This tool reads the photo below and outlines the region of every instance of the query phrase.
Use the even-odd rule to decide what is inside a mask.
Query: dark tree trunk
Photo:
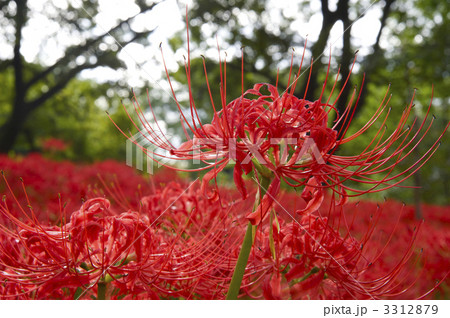
[[[392,9],[392,5],[396,0],[386,0],[385,5],[383,9],[383,14],[381,20],[381,25],[375,42],[372,47],[372,53],[368,56],[362,64],[362,69],[366,74],[364,86],[367,88],[363,88],[358,105],[355,111],[355,116],[360,112],[361,108],[365,103],[365,101],[368,95],[368,85],[372,80],[372,73],[376,70],[379,65],[383,55],[380,46],[380,39],[387,20],[390,14]]]
[[[25,100],[26,90],[23,75],[23,60],[20,52],[22,36],[22,30],[25,25],[27,18],[27,0],[16,0],[17,10],[16,16],[14,17],[15,29],[14,55],[12,61],[14,70],[15,88],[14,102],[12,111],[9,117],[5,123],[0,129],[0,153],[6,153],[11,150],[15,142],[25,120],[28,114],[27,115]]]
[[[338,8],[336,12],[338,19],[342,21],[344,26],[343,43],[343,50],[341,58],[341,73],[342,77],[341,84],[342,93],[340,99],[337,104],[337,109],[340,115],[345,111],[354,88],[350,80],[344,88],[343,85],[350,72],[351,67],[354,56],[351,46],[351,38],[350,34],[353,21],[349,20],[349,5],[347,0],[341,0],[338,4]],[[365,60],[362,66],[364,71],[367,75],[365,79],[364,85],[366,88],[371,80],[371,74],[378,66],[381,58],[380,55],[380,48],[379,44],[382,32],[386,24],[386,21],[391,11],[392,5],[396,0],[385,0],[385,6],[383,9],[383,14],[381,20],[381,25],[375,42],[372,47],[372,52]],[[359,101],[357,106],[354,110],[353,116],[356,117],[364,106],[368,90],[360,86],[355,93],[355,98],[353,101],[353,108],[360,90],[362,89]],[[341,121],[336,128],[340,133],[340,138],[345,133],[345,129],[348,125],[348,122]]]
[[[321,9],[323,17],[322,25],[318,40],[314,44],[311,49],[312,54],[314,61],[315,66],[312,67],[311,76],[308,83],[309,70],[301,75],[304,77],[303,82],[300,93],[296,95],[303,97],[304,92],[306,91],[306,87],[308,86],[308,90],[306,94],[306,99],[311,100],[317,100],[317,91],[321,86],[318,79],[318,70],[321,70],[320,63],[320,58],[324,53],[326,49],[327,42],[332,28],[337,21],[337,16],[334,12],[330,12],[328,6],[328,0],[322,0],[322,7]]]
[[[341,68],[340,72],[342,77],[341,78],[340,87],[342,92],[338,102],[337,103],[337,109],[339,114],[342,115],[346,109],[349,101],[349,98],[353,89],[353,86],[350,78],[349,77],[347,84],[346,81],[350,74],[351,64],[354,57],[354,53],[351,47],[351,27],[353,22],[349,18],[349,10],[348,1],[339,1],[338,9],[337,13],[340,19],[343,23],[343,33],[342,37],[343,41],[343,46],[340,64]],[[347,126],[348,121],[340,121],[335,129],[339,132],[340,138],[344,134]],[[353,103],[356,101],[354,99]]]

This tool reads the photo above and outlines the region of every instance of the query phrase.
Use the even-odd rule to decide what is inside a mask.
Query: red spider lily
[[[383,250],[383,254],[371,266],[364,274],[367,279],[373,279],[376,273],[387,272],[396,266],[396,256],[399,251],[408,249],[409,239],[412,235],[417,235],[415,239],[415,252],[420,255],[416,265],[410,262],[408,271],[403,271],[401,276],[405,282],[409,282],[407,291],[396,297],[407,299],[419,298],[426,290],[433,290],[433,297],[445,298],[449,282],[448,276],[450,272],[450,262],[448,256],[448,244],[450,237],[448,216],[449,207],[424,206],[424,220],[420,225],[420,231],[413,230],[417,225],[413,206],[406,206],[400,202],[386,201],[383,205],[383,212],[377,220],[376,228],[370,240],[365,243],[365,251]],[[356,204],[348,204],[345,208],[345,214],[353,220],[349,226],[352,232],[362,233],[367,219],[371,219],[370,215],[376,207],[376,203],[363,201]],[[386,240],[390,243],[380,247],[380,243]],[[392,224],[396,225],[393,230]],[[416,272],[420,271],[420,275]]]
[[[15,211],[4,201],[0,209],[3,220],[0,226],[0,298],[51,299],[95,298],[102,294],[102,287],[106,298],[119,299],[189,298],[222,299],[227,289],[238,254],[243,232],[243,224],[246,208],[233,204],[223,207],[212,200],[204,197],[201,190],[194,186],[185,191],[185,185],[170,182],[163,188],[156,188],[153,194],[143,197],[139,213],[123,209],[129,203],[121,200],[120,189],[116,187],[106,189],[106,193],[115,194],[116,210],[103,198],[95,198],[86,202],[59,226],[49,226],[47,222],[39,222],[31,211]],[[357,206],[345,205],[345,215],[333,200],[325,200],[316,214],[297,213],[297,222],[281,213],[279,222],[262,228],[256,232],[254,251],[250,256],[240,295],[258,298],[276,299],[323,298],[417,298],[427,290],[433,290],[433,282],[444,278],[445,259],[447,235],[432,223],[417,237],[403,227],[412,215],[408,208],[400,217],[391,211],[403,210],[401,206],[387,201],[380,210],[375,204],[362,202]],[[414,241],[422,246],[440,246],[439,250],[425,250],[422,274],[417,277],[416,264],[411,257]],[[446,212],[426,207],[423,212],[432,220],[444,216]],[[283,193],[283,201],[295,202],[299,198]],[[287,208],[289,212],[305,210],[305,204]],[[376,211],[371,223],[367,225],[369,211]],[[60,212],[60,219],[65,220],[64,212]],[[223,195],[223,204],[229,200]],[[121,206],[123,213],[116,212]]]
[[[244,291],[253,298],[276,299],[377,299],[415,297],[408,293],[418,280],[416,266],[417,259],[412,258],[418,229],[417,227],[409,240],[402,239],[402,246],[396,246],[395,253],[391,251],[391,243],[395,230],[389,229],[393,232],[384,242],[374,235],[379,220],[383,214],[383,209],[376,206],[375,216],[369,225],[365,225],[363,235],[358,239],[350,233],[349,225],[345,226],[339,231],[333,228],[331,220],[318,214],[301,216],[293,222],[280,220],[280,224],[273,223],[273,243],[271,248],[269,230],[260,233],[260,247],[255,249],[259,262],[265,265],[265,273],[258,283],[251,285]],[[417,298],[426,288],[419,291],[415,290]],[[388,258],[392,258],[388,267],[384,267]],[[431,291],[435,289],[436,285],[431,287]]]
[[[118,162],[111,160],[104,161],[89,165],[83,164],[75,164],[66,160],[56,161],[45,158],[38,154],[31,154],[25,157],[10,158],[6,156],[0,155],[0,166],[9,180],[9,185],[17,198],[17,201],[31,205],[36,216],[41,223],[54,225],[60,222],[60,201],[59,196],[63,198],[66,211],[71,212],[79,208],[82,201],[88,199],[104,195],[104,184],[108,185],[112,182],[121,188],[115,192],[127,204],[120,207],[125,210],[132,206],[136,211],[142,193],[149,192],[153,185],[140,175],[132,168]],[[152,182],[156,185],[166,180],[177,180],[174,170],[159,170],[157,175],[153,175]],[[7,196],[6,200],[12,213],[21,211],[11,196]],[[0,182],[0,192],[5,193],[9,192],[5,183]],[[19,214],[15,216],[23,219],[23,214]],[[101,175],[101,182],[99,182],[99,171]]]
[[[56,138],[48,138],[43,142],[42,147],[44,150],[52,152],[59,152],[64,151],[68,148],[68,144],[63,140]]]
[[[142,198],[140,212],[129,211],[117,214],[111,207],[109,201],[103,198],[95,198],[87,201],[76,211],[71,214],[70,221],[60,226],[41,225],[30,207],[28,214],[22,209],[23,221],[16,217],[17,212],[12,212],[5,201],[0,207],[0,212],[7,221],[0,225],[0,277],[3,282],[0,286],[1,298],[45,299],[104,298],[191,298],[212,299],[223,298],[234,266],[243,229],[228,214],[233,205],[225,208],[199,194],[201,190],[193,186],[187,189],[176,183],[172,183],[154,194]],[[65,220],[63,211],[60,219]]]
[[[350,136],[345,136],[352,121],[361,92],[355,88],[344,112],[338,115],[335,107],[348,80],[350,75],[345,80],[343,87],[331,103],[336,84],[335,80],[328,98],[324,98],[329,75],[329,66],[320,96],[315,102],[293,96],[303,61],[303,55],[295,79],[291,82],[294,66],[292,57],[286,91],[279,93],[277,85],[265,84],[257,84],[251,89],[244,91],[243,55],[242,60],[242,95],[227,104],[226,61],[219,61],[221,80],[221,111],[214,104],[205,63],[204,72],[214,114],[211,123],[203,124],[200,120],[191,89],[191,72],[189,48],[189,30],[187,30],[188,56],[185,65],[189,94],[189,111],[185,113],[176,97],[166,66],[166,73],[187,139],[181,146],[175,148],[157,124],[152,126],[146,119],[143,112],[135,97],[133,103],[139,119],[138,124],[129,116],[134,125],[157,150],[153,151],[136,144],[153,159],[159,162],[163,159],[188,160],[199,160],[207,165],[192,170],[211,170],[203,177],[202,186],[205,191],[208,183],[233,160],[235,185],[244,199],[247,194],[242,175],[257,170],[265,169],[274,175],[275,184],[269,188],[265,200],[257,212],[248,216],[252,224],[258,224],[273,204],[271,197],[277,197],[280,181],[294,187],[306,186],[304,196],[310,204],[305,212],[311,213],[319,207],[323,194],[321,188],[333,189],[342,204],[348,197],[370,192],[382,191],[398,185],[419,169],[437,149],[440,140],[448,127],[429,149],[410,167],[399,173],[393,170],[410,155],[431,128],[434,118],[427,124],[431,103],[422,122],[412,121],[412,125],[418,124],[418,129],[414,132],[406,126],[413,107],[414,95],[393,132],[387,136],[386,124],[390,113],[388,92],[367,124]],[[335,153],[339,147],[353,141],[371,128],[375,123],[380,124],[380,128],[364,150],[359,154],[351,156],[342,156]],[[369,185],[369,189],[363,190],[346,185],[347,180]],[[330,125],[329,115],[335,115],[337,119]],[[151,114],[155,115],[150,104]],[[354,194],[347,194],[350,189]]]

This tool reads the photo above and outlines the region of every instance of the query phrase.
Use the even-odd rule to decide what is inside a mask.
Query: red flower
[[[43,149],[48,151],[53,152],[63,151],[67,149],[68,147],[67,143],[64,141],[60,139],[56,138],[49,138],[45,140],[42,145]]]
[[[248,295],[255,298],[277,299],[381,299],[401,297],[408,293],[414,282],[419,279],[415,267],[413,256],[415,239],[418,229],[413,233],[412,238],[406,239],[401,247],[396,247],[395,256],[385,250],[391,248],[391,240],[382,241],[374,234],[374,230],[383,211],[378,207],[375,212],[375,216],[369,224],[364,224],[359,241],[352,235],[349,228],[332,226],[333,221],[317,214],[298,217],[295,221],[290,220],[286,222],[280,219],[280,225],[272,224],[273,230],[273,242],[271,247],[269,229],[256,237],[256,255],[253,260],[255,267],[259,264],[265,269],[255,275],[256,282],[251,287],[246,289]],[[415,291],[415,297],[419,297],[427,288]],[[390,266],[384,267],[388,258]]]
[[[174,297],[212,299],[223,298],[228,286],[243,230],[229,214],[234,204],[223,207],[199,194],[200,190],[194,184],[186,189],[178,183],[170,183],[163,189],[143,198],[140,210],[117,213],[110,206],[110,202],[103,198],[95,198],[87,201],[76,211],[71,214],[70,221],[58,226],[50,226],[38,221],[31,208],[27,213],[21,209],[22,217],[15,217],[20,213],[12,211],[4,201],[0,206],[0,212],[4,221],[0,226],[0,298],[47,299],[73,299],[79,297],[85,299],[97,297],[151,299]],[[60,212],[61,220],[66,219],[64,212]]]
[[[443,135],[413,165],[401,172],[394,172],[394,168],[408,157],[421,141],[429,130],[433,121],[426,126],[431,104],[416,133],[406,128],[413,105],[413,98],[393,132],[387,137],[385,125],[390,113],[387,94],[374,114],[367,124],[351,136],[345,136],[355,112],[361,91],[354,90],[347,107],[342,114],[337,114],[335,106],[344,88],[338,94],[335,100],[331,102],[336,82],[326,101],[324,97],[329,71],[329,66],[321,94],[315,102],[293,96],[297,80],[290,82],[294,69],[292,60],[286,91],[279,93],[277,85],[259,84],[244,92],[243,61],[242,57],[242,95],[227,104],[226,61],[219,63],[221,78],[221,111],[214,104],[204,62],[204,72],[214,114],[211,123],[203,124],[200,120],[193,96],[191,85],[190,54],[185,65],[188,83],[190,120],[182,109],[172,87],[173,97],[179,110],[187,141],[175,148],[158,127],[153,128],[147,121],[137,101],[133,101],[140,124],[133,122],[134,126],[159,150],[151,151],[138,144],[155,161],[168,158],[178,160],[198,160],[206,165],[192,170],[210,170],[203,178],[202,187],[206,192],[207,184],[233,160],[235,185],[244,199],[248,195],[242,175],[258,170],[264,169],[275,176],[276,183],[283,181],[293,187],[306,186],[304,196],[312,204],[305,212],[313,212],[320,204],[322,190],[311,192],[311,188],[321,189],[328,188],[335,192],[342,204],[350,195],[346,192],[351,189],[357,195],[385,190],[399,184],[420,168],[436,150]],[[378,121],[382,123],[376,135],[361,153],[350,156],[343,156],[336,154],[337,149],[344,144],[354,141]],[[258,223],[266,214],[278,192],[276,184],[267,195],[264,209],[260,208],[259,217],[249,216],[253,224]],[[346,185],[346,180],[370,185],[369,189],[363,190]],[[329,126],[329,116],[336,112],[336,121]],[[303,60],[303,56],[297,74],[298,79]],[[167,80],[172,84],[166,67]],[[170,155],[161,154],[161,149]]]
[[[12,211],[6,200],[0,205],[0,297],[7,299],[71,299],[79,297],[86,299],[98,297],[104,287],[106,298],[119,299],[123,297],[129,299],[183,298],[222,299],[227,289],[238,254],[244,230],[242,224],[246,209],[223,197],[224,207],[203,196],[201,191],[195,184],[188,188],[178,183],[170,183],[141,199],[141,209],[137,211],[122,209],[126,202],[116,202],[117,208],[113,209],[107,199],[97,198],[87,201],[69,217],[60,212],[60,218],[70,220],[55,227],[38,220],[32,210]],[[362,202],[358,205],[345,205],[345,216],[341,206],[336,206],[333,200],[324,200],[319,209],[313,213],[298,212],[296,221],[285,213],[305,210],[308,204],[288,210],[269,226],[261,227],[256,231],[254,251],[250,255],[241,292],[255,298],[283,299],[386,298],[417,298],[427,290],[433,289],[434,280],[443,281],[447,273],[442,271],[442,264],[448,263],[445,257],[448,236],[438,221],[434,226],[430,221],[444,217],[446,209],[424,208],[427,218],[426,229],[416,238],[417,231],[407,230],[411,222],[411,208],[402,208],[401,203],[386,202],[381,209],[372,203]],[[417,260],[411,257],[415,249],[413,243],[418,241],[423,246],[434,246],[426,250],[422,275],[417,277]],[[299,198],[288,192],[281,200],[293,203]],[[321,190],[308,186],[309,200],[314,200],[314,191]],[[392,211],[406,210],[400,217]],[[121,191],[114,187],[105,192]],[[374,217],[365,214],[374,212]]]

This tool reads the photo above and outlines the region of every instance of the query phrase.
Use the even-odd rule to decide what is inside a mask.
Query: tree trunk
[[[12,61],[13,69],[14,67],[15,92],[13,108],[9,118],[0,129],[0,153],[7,153],[12,149],[15,142],[27,115],[25,100],[26,92],[23,75],[24,66],[22,57],[20,52],[22,36],[22,30],[27,20],[27,0],[16,0],[17,9],[17,13],[14,20],[16,30],[15,31],[14,54]]]
[[[345,112],[353,89],[351,78],[350,77],[345,85],[345,83],[350,74],[351,67],[354,56],[351,46],[351,29],[353,21],[349,20],[349,5],[347,1],[340,1],[337,12],[343,24],[343,36],[342,34],[343,46],[340,66],[341,64],[341,74],[342,78],[340,82],[340,87],[342,92],[340,98],[337,103],[337,109],[340,116]],[[349,120],[344,121],[340,121],[336,127],[336,129],[339,133],[338,138],[342,138],[345,133]],[[353,103],[355,103],[354,99]]]
[[[380,41],[383,29],[386,25],[387,18],[388,18],[391,12],[393,3],[396,1],[394,0],[386,0],[385,5],[383,9],[383,14],[381,20],[381,25],[375,42],[372,47],[372,53],[366,57],[364,62],[362,63],[361,68],[364,72],[366,74],[364,86],[359,100],[358,105],[355,111],[355,117],[358,115],[362,108],[365,104],[366,99],[368,95],[368,89],[369,85],[372,81],[372,73],[378,68],[383,57],[383,53],[380,47]]]
[[[309,82],[308,81],[309,71],[303,74],[304,78],[300,93],[296,95],[303,97],[305,90],[308,85],[308,90],[306,94],[306,99],[311,100],[316,100],[318,96],[317,95],[317,90],[323,86],[319,84],[318,77],[318,70],[321,69],[320,64],[320,59],[324,53],[326,49],[327,42],[332,28],[337,21],[337,16],[335,12],[330,12],[328,6],[328,1],[322,1],[322,7],[321,9],[323,17],[322,26],[319,35],[318,40],[314,44],[311,49],[312,55],[314,59],[314,64],[317,64],[313,68],[311,72],[311,76]]]

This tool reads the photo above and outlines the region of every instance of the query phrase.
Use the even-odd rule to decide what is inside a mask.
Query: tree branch
[[[372,47],[372,53],[368,56],[366,58],[364,62],[362,67],[364,71],[367,75],[365,79],[366,88],[371,81],[371,74],[377,67],[382,56],[380,53],[381,48],[379,44],[383,29],[386,25],[387,18],[389,17],[392,8],[392,4],[396,1],[394,0],[385,0],[386,3],[383,9],[383,14],[381,20],[381,25],[375,42]],[[367,96],[368,90],[366,89],[362,91],[359,102],[359,105],[364,105]],[[356,115],[360,112],[361,107],[357,107],[355,114]]]
[[[324,20],[327,16],[328,19],[329,15],[330,17],[332,13],[329,9],[329,7],[328,0],[321,0],[321,10]]]
[[[113,52],[109,51],[102,54],[104,55],[97,56],[97,63],[86,63],[75,67],[71,69],[58,79],[57,83],[52,87],[45,93],[31,101],[27,103],[27,107],[30,112],[35,109],[54,95],[56,94],[66,86],[70,80],[74,78],[77,74],[84,70],[88,69],[92,69],[101,66],[106,66],[113,67],[114,63],[114,59],[112,55],[116,54]],[[136,32],[134,37],[128,41],[123,44],[126,45],[133,42],[140,38],[145,36],[148,32]]]
[[[76,67],[67,72],[65,76],[61,79],[45,93],[41,95],[33,100],[26,103],[26,107],[28,112],[33,111],[53,96],[62,90],[68,83],[71,80],[80,72],[83,70],[90,69],[100,66],[103,64],[99,62],[92,64],[84,64]]]
[[[322,6],[321,11],[323,16],[322,25],[319,35],[318,39],[313,45],[311,49],[312,56],[317,59],[322,55],[325,50],[326,46],[331,30],[334,25],[338,20],[338,14],[335,12],[331,12],[328,7],[328,0],[322,0]],[[314,99],[315,93],[319,87],[317,67],[312,69],[310,79],[308,83],[308,78],[307,76],[301,87],[301,91],[305,93],[306,87],[308,87],[308,91],[306,95],[306,99],[312,100]],[[315,64],[316,62],[319,60],[315,60]]]
[[[346,108],[348,99],[352,88],[351,78],[344,87],[345,82],[350,73],[350,69],[351,63],[353,56],[353,51],[351,47],[351,28],[354,21],[350,20],[349,15],[349,0],[340,0],[338,3],[338,7],[336,12],[343,24],[343,32],[342,38],[343,42],[343,46],[341,58],[341,73],[342,77],[341,84],[342,93],[337,105],[338,112],[342,114]],[[343,122],[340,123],[344,124]]]
[[[36,83],[44,78],[57,68],[61,66],[66,66],[69,62],[74,60],[78,56],[87,51],[103,40],[105,37],[109,36],[119,29],[124,25],[127,24],[138,15],[143,13],[152,9],[156,5],[155,3],[151,5],[144,7],[140,6],[141,8],[141,12],[134,16],[120,22],[115,27],[99,36],[95,38],[88,39],[84,45],[78,46],[74,46],[70,47],[66,50],[65,55],[53,64],[41,72],[35,75],[32,79],[27,82],[25,87],[27,89]],[[150,31],[141,33],[147,34],[153,31]],[[130,31],[135,34],[139,34],[136,32]]]
[[[23,76],[23,62],[22,57],[20,52],[22,36],[22,30],[26,22],[27,12],[27,7],[26,0],[16,0],[17,10],[16,16],[14,18],[16,32],[15,33],[15,39],[14,46],[13,50],[14,54],[12,62],[14,70],[15,86],[15,96],[16,104],[20,104],[19,100],[23,100],[25,90]]]

